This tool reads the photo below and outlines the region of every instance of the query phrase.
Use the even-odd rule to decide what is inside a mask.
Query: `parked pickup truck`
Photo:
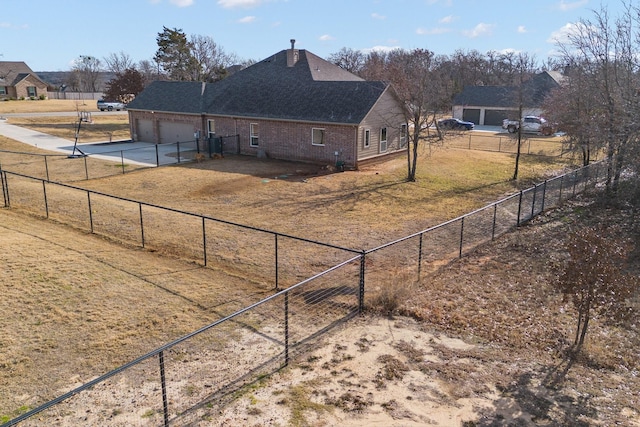
[[[543,118],[538,116],[525,116],[522,120],[522,131],[525,133],[539,133],[546,136],[551,135],[556,132],[553,125]],[[502,128],[508,130],[509,133],[517,133],[521,121],[505,119],[503,121]]]
[[[123,110],[127,107],[126,106],[123,102],[112,101],[98,100],[97,103],[97,108],[101,111],[111,111],[115,110],[118,111]]]

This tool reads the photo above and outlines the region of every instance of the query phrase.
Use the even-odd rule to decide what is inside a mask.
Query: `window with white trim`
[[[380,146],[379,148],[380,152],[388,151],[387,150],[387,129],[388,128],[384,127],[380,129]]]
[[[312,145],[321,145],[321,146],[325,145],[325,129],[321,128],[312,128]]]
[[[213,138],[214,137],[216,132],[215,129],[215,120],[211,119],[208,119],[207,124],[208,136],[209,138]]]
[[[363,147],[365,148],[369,148],[370,146],[370,129],[366,129],[364,130],[363,143]]]
[[[34,97],[34,99],[37,95],[37,91],[35,86],[29,86],[25,89],[27,89],[27,93],[29,97]]]
[[[6,86],[0,86],[0,95],[6,95],[7,93],[7,91]]]
[[[400,146],[403,147],[406,145],[407,141],[407,124],[403,124],[401,125],[400,134]]]
[[[251,123],[250,126],[250,145],[256,147],[259,145],[259,125],[256,123]]]

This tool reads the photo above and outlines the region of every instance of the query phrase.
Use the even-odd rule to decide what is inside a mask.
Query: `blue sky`
[[[210,36],[229,53],[235,53],[239,58],[259,60],[290,46],[290,39],[296,39],[296,47],[308,50],[324,58],[344,47],[361,50],[400,48],[425,48],[440,54],[451,54],[457,50],[502,51],[510,50],[527,52],[542,61],[554,51],[554,39],[561,38],[580,18],[593,19],[593,10],[599,10],[601,2],[592,0],[105,0],[0,0],[0,61],[24,61],[35,71],[68,71],[74,60],[84,54],[102,59],[112,53],[126,52],[134,61],[152,58],[157,49],[156,36],[164,27],[183,29],[186,34]],[[622,0],[606,1],[610,16],[616,17],[622,9]]]

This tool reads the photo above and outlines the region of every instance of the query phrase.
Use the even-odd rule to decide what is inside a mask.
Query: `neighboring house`
[[[295,49],[293,45],[216,83],[161,81],[153,82],[128,105],[132,140],[159,143],[192,141],[199,136],[202,148],[207,142],[222,138],[224,152],[322,164],[340,163],[354,168],[363,160],[382,156],[402,149],[407,143],[407,128],[402,106],[391,86],[382,82],[365,80],[305,50]]]
[[[43,96],[47,96],[47,84],[38,77],[24,62],[0,61],[0,99],[24,99],[29,98],[34,99]]]
[[[479,125],[501,125],[504,118],[517,119],[518,111],[519,88],[508,86],[471,86],[466,88],[453,99],[453,117],[472,122]],[[530,115],[542,115],[542,105],[545,97],[555,88],[559,87],[563,77],[559,72],[545,71],[534,76],[523,85],[524,100],[523,105],[523,116]]]

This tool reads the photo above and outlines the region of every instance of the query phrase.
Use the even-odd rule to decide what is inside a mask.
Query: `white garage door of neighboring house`
[[[160,143],[170,143],[194,141],[194,129],[192,124],[175,122],[160,122],[159,125]]]
[[[149,119],[150,120],[140,119],[136,119],[136,141],[149,142],[155,142],[155,138],[153,130],[153,121]]]

